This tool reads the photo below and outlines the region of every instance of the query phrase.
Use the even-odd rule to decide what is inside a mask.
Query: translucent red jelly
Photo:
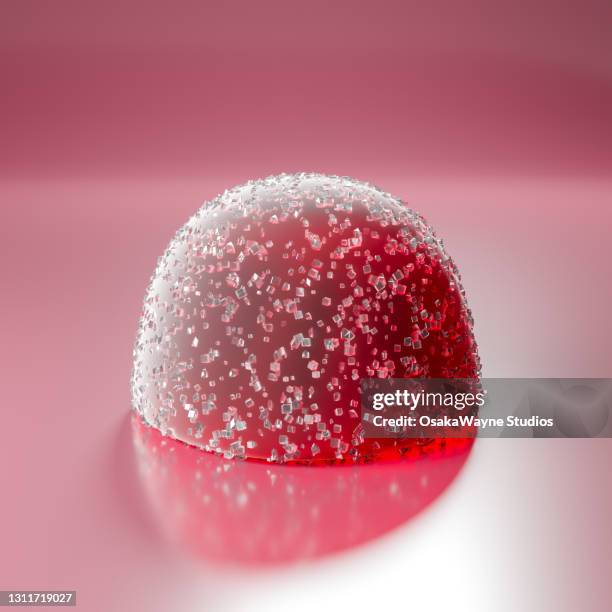
[[[202,207],[176,235],[158,264],[147,293],[134,352],[132,399],[136,412],[164,434],[229,458],[240,457],[283,463],[358,462],[409,455],[421,455],[450,442],[364,438],[360,419],[360,380],[366,377],[476,378],[479,374],[479,362],[468,310],[457,269],[424,219],[398,200],[372,186],[351,179],[311,174],[276,176],[232,189]]]

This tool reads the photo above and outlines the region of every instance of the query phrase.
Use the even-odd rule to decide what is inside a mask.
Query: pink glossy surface
[[[133,333],[152,261],[168,240],[166,228],[174,226],[189,213],[187,204],[217,190],[203,182],[59,181],[3,182],[2,269],[7,288],[0,304],[6,348],[2,353],[4,441],[1,448],[3,500],[0,533],[5,549],[12,552],[2,560],[2,581],[11,587],[77,587],[85,610],[136,609],[166,610],[177,597],[181,609],[250,609],[279,604],[271,593],[284,593],[277,581],[302,594],[304,607],[314,604],[307,586],[309,579],[328,584],[315,565],[298,573],[271,573],[257,579],[216,568],[201,575],[172,548],[165,549],[133,465],[132,442],[127,422]],[[612,298],[610,285],[592,281],[607,276],[607,229],[610,225],[610,194],[607,183],[582,180],[546,181],[511,180],[439,182],[433,192],[429,180],[414,180],[404,186],[437,223],[461,264],[475,319],[486,375],[568,375],[605,376],[608,372],[608,304]],[[566,552],[583,555],[595,564],[582,577],[600,599],[605,592],[610,509],[608,441],[480,440],[455,484],[422,517],[378,542],[335,561],[329,584],[350,600],[354,595],[344,589],[359,576],[393,575],[394,567],[407,567],[428,584],[421,555],[434,554],[471,572],[484,570],[482,558],[498,572],[511,572],[526,585],[516,593],[545,601],[547,592],[576,571]],[[529,215],[520,250],[507,231],[508,223],[518,223]],[[583,591],[563,587],[560,596],[577,603]],[[568,249],[575,236],[588,236],[590,248]],[[500,584],[482,598],[492,604],[504,587]],[[448,568],[449,576],[468,581],[468,575]],[[245,585],[239,595],[230,586],[237,578]],[[103,585],[112,580],[121,591],[108,592]],[[583,217],[574,215],[576,201],[582,202]],[[574,279],[572,291],[567,290],[567,273]],[[476,234],[471,226],[478,220],[483,231]],[[510,320],[513,333],[500,333]],[[524,303],[520,292],[528,292],[532,301]],[[165,206],[170,200],[182,203],[174,209]],[[490,508],[483,521],[482,504]],[[466,543],[461,534],[473,533]]]
[[[516,2],[459,4],[355,3],[264,4],[154,3],[145,12],[132,1],[116,7],[90,2],[3,2],[0,23],[2,94],[0,169],[1,377],[2,408],[0,558],[0,588],[77,588],[82,610],[263,610],[289,604],[296,610],[312,610],[324,598],[330,605],[388,607],[406,596],[406,574],[412,575],[411,604],[429,606],[433,592],[442,606],[488,610],[605,610],[610,599],[610,447],[607,441],[480,441],[453,486],[416,519],[368,545],[299,567],[261,571],[196,567],[160,538],[135,470],[127,418],[132,345],[141,299],[153,266],[174,231],[203,201],[246,179],[282,171],[310,170],[349,175],[383,185],[422,212],[439,231],[460,267],[474,316],[485,376],[610,376],[609,235],[612,224],[610,3],[537,1],[527,9]]]

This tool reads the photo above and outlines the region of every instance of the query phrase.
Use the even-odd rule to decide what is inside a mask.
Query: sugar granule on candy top
[[[180,229],[159,261],[146,295],[134,352],[132,380],[132,405],[145,421],[167,435],[229,458],[238,457],[280,462],[356,462],[423,452],[423,443],[413,439],[364,439],[360,418],[360,380],[364,378],[476,378],[480,372],[471,319],[457,269],[425,220],[396,198],[368,184],[348,178],[311,174],[273,176],[231,189],[205,205]]]

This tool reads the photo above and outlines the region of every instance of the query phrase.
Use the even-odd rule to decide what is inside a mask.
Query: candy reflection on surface
[[[313,469],[306,467],[224,459],[164,436],[133,415],[132,428],[138,468],[146,495],[160,529],[177,546],[199,560],[246,564],[277,564],[312,559],[349,549],[378,537],[407,522],[434,501],[453,480],[466,461],[473,440],[458,440],[414,460],[406,459],[362,465],[336,465]]]

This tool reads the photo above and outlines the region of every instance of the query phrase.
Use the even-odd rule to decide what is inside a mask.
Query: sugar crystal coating
[[[162,433],[229,458],[248,458],[279,462],[357,462],[424,452],[419,440],[365,439],[360,421],[360,379],[376,377],[476,378],[480,368],[470,315],[456,267],[427,223],[398,199],[370,185],[352,179],[314,174],[277,175],[231,189],[205,205],[179,230],[159,262],[146,295],[134,352],[131,403],[144,420]]]

